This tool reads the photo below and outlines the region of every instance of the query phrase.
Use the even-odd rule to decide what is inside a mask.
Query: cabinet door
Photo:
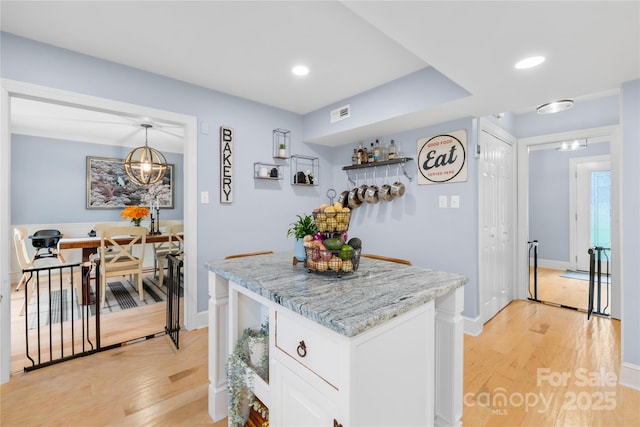
[[[337,404],[328,396],[317,390],[276,360],[271,362],[271,378],[272,390],[275,394],[272,404],[277,407],[270,410],[271,425],[298,427],[308,426],[321,427],[331,427],[341,424],[338,414],[339,410]]]

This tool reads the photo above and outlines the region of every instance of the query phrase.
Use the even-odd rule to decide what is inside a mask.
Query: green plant
[[[318,231],[312,216],[304,214],[306,215],[297,215],[298,220],[290,224],[290,227],[287,232],[287,236],[294,235],[298,239],[302,239],[306,235],[314,235]]]
[[[283,143],[280,143],[279,145],[279,149],[285,149],[286,147],[287,146]]]
[[[226,367],[226,371],[228,382],[229,403],[228,404],[228,414],[229,424],[233,426],[244,426],[245,421],[241,413],[243,399],[246,397],[248,406],[252,406],[255,401],[253,390],[253,373],[255,373],[268,382],[269,370],[269,359],[268,348],[269,326],[267,319],[261,326],[259,330],[255,330],[250,328],[245,329],[239,338],[232,353],[228,356]],[[249,343],[254,339],[258,339],[264,346],[264,350],[257,366],[252,365],[250,361],[251,351]]]

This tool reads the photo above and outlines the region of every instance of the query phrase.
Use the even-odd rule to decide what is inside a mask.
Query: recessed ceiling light
[[[524,59],[516,63],[515,66],[516,69],[528,69],[537,66],[541,64],[547,59],[543,56],[533,56]]]
[[[294,75],[299,76],[305,76],[309,74],[309,69],[307,66],[303,65],[296,65],[291,70]]]
[[[537,107],[537,114],[550,114],[560,112],[566,110],[570,108],[575,104],[573,100],[566,99],[562,100],[554,101],[549,103],[543,104]]]

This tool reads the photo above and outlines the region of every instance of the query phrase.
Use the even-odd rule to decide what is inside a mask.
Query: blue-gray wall
[[[229,253],[259,249],[290,250],[293,242],[286,238],[286,229],[297,213],[308,212],[319,203],[326,201],[325,192],[333,186],[338,190],[347,184],[341,166],[349,163],[353,145],[333,149],[304,144],[302,138],[304,123],[301,116],[207,89],[7,34],[1,33],[2,77],[195,116],[212,130],[208,135],[198,133],[198,191],[208,191],[213,195],[211,204],[185,207],[198,209],[198,286],[198,310],[207,309],[207,273],[203,266],[205,262]],[[475,317],[479,314],[477,268],[477,163],[473,157],[469,159],[469,182],[434,186],[418,186],[413,181],[405,198],[387,205],[363,208],[354,215],[352,234],[365,236],[366,251],[406,256],[420,266],[459,271],[471,278],[465,290],[465,316]],[[640,167],[640,118],[640,82],[634,81],[623,86],[623,186],[622,190],[624,279],[623,302],[624,361],[640,364],[640,343],[637,339],[640,322],[640,312],[636,308],[640,302],[640,262],[640,234],[637,223],[640,213]],[[292,153],[316,155],[320,158],[321,185],[313,188],[291,187],[287,180],[264,184],[252,178],[253,162],[271,160],[271,133],[277,127],[292,131]],[[532,114],[517,115],[513,127],[518,138],[620,123],[618,97],[613,97],[599,104],[579,105],[561,115],[543,116]],[[222,125],[233,127],[236,133],[235,173],[236,185],[235,201],[230,207],[216,203],[219,184],[219,161],[217,128]],[[400,141],[408,155],[415,155],[415,138],[462,129],[469,130],[469,147],[476,143],[476,119],[467,119],[390,136]],[[460,210],[437,208],[437,195],[461,195]],[[84,182],[84,166],[78,170],[78,179]],[[321,137],[323,130],[309,130]]]
[[[623,362],[628,362],[640,367],[640,308],[640,253],[640,103],[640,80],[624,83],[622,90],[622,222],[622,250],[623,258],[622,267],[623,291],[622,303],[623,321],[621,326],[624,339],[622,345],[622,356]]]
[[[86,209],[87,184],[86,175],[86,156],[124,159],[131,148],[13,134],[11,144],[11,224],[31,224],[101,222],[121,221],[120,209]],[[184,185],[183,154],[164,152],[167,162],[174,165],[174,190],[174,209],[162,208],[161,219],[183,219],[183,190]],[[85,178],[81,177],[85,170]]]
[[[534,150],[529,153],[529,240],[539,240],[539,251],[538,255],[540,259],[564,262],[569,262],[570,250],[570,201],[569,197],[570,185],[569,167],[571,158],[605,155],[610,153],[609,143],[590,144],[586,149],[572,152],[560,152],[552,148],[540,150]]]

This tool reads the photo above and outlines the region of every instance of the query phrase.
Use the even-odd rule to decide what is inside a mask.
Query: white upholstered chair
[[[21,270],[36,268],[33,257],[29,255],[26,240],[28,236],[28,232],[26,228],[22,227],[15,227],[13,235],[14,245],[19,266],[20,266]],[[21,309],[20,313],[21,317],[25,312],[26,306],[31,300],[36,285],[36,281],[34,277],[32,284],[26,288],[27,297]],[[15,291],[19,291],[22,286],[25,285],[29,275],[28,273],[23,273],[17,286]],[[77,292],[80,281],[78,276],[78,280],[76,283],[76,290]],[[56,261],[61,264],[59,257]],[[47,265],[50,265],[51,260]]]

